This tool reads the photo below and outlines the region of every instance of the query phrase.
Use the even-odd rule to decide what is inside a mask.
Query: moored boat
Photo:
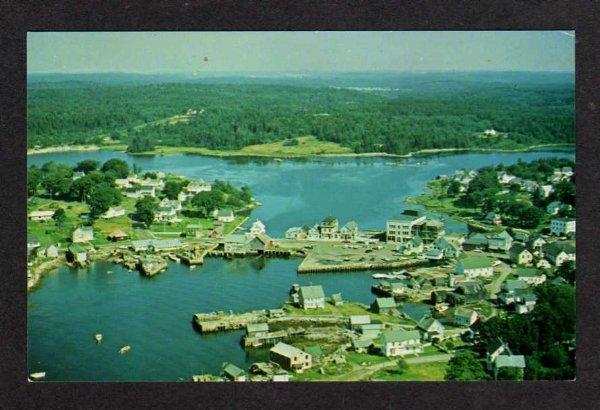
[[[119,348],[119,353],[122,354],[127,353],[129,350],[130,352],[131,346],[127,345],[125,346],[123,346],[120,350]]]
[[[46,372],[35,372],[30,374],[30,379],[34,380],[38,380],[43,378],[46,376]]]

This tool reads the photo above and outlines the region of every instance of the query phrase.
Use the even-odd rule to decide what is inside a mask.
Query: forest
[[[561,78],[557,81],[535,82],[516,79],[499,81],[494,77],[476,81],[439,79],[423,76],[396,84],[386,77],[387,84],[400,86],[369,90],[351,89],[349,80],[342,86],[328,86],[326,81],[287,84],[158,83],[154,84],[79,82],[31,83],[28,88],[28,148],[69,144],[101,144],[108,140],[127,144],[130,152],[142,152],[157,145],[196,147],[224,150],[235,150],[249,145],[273,142],[309,135],[350,148],[356,153],[381,152],[400,154],[425,149],[482,147],[504,149],[521,148],[537,144],[574,142],[574,88],[572,83]],[[488,128],[497,131],[496,135],[483,135]],[[369,81],[361,80],[360,85],[365,86]]]

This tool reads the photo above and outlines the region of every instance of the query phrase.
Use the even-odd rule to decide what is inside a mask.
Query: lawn
[[[37,210],[55,210],[62,207],[65,210],[66,218],[65,222],[58,226],[54,220],[46,221],[28,221],[27,226],[27,233],[36,236],[40,241],[43,246],[46,246],[60,242],[66,242],[75,228],[83,224],[83,222],[79,216],[80,214],[88,212],[88,208],[86,204],[79,202],[67,202],[36,197],[28,203],[27,209],[28,213]]]
[[[356,303],[345,301],[342,306],[334,306],[329,303],[325,303],[325,308],[319,309],[310,309],[306,310],[290,305],[286,306],[286,309],[292,314],[311,316],[312,315],[341,315],[345,316],[358,315],[370,315],[372,323],[374,321],[404,324],[408,324],[409,322],[401,318],[395,316],[384,314],[373,313],[361,305]]]
[[[372,375],[371,380],[384,381],[443,381],[447,366],[447,363],[443,362],[432,362],[430,363],[425,363],[408,365],[406,369],[402,371],[396,368],[384,369],[378,371]]]

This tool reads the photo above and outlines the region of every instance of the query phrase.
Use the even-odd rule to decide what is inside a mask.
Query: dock
[[[390,270],[399,269],[429,264],[429,260],[417,259],[413,259],[400,261],[380,262],[375,263],[369,262],[352,262],[350,263],[342,262],[327,264],[318,262],[308,257],[297,267],[297,273],[312,273],[335,272],[348,272],[360,270]]]

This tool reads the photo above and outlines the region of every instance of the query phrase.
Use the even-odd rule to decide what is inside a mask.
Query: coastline
[[[575,148],[575,143],[553,143],[551,144],[538,144],[516,149],[482,148],[451,148],[425,149],[402,154],[396,154],[381,152],[357,153],[324,153],[320,154],[314,153],[301,153],[293,154],[275,153],[245,152],[241,150],[230,151],[212,150],[200,147],[180,147],[160,146],[152,151],[137,153],[127,153],[127,155],[136,156],[173,155],[178,154],[225,158],[232,157],[287,159],[292,159],[318,157],[335,158],[339,157],[344,158],[355,157],[408,158],[441,154],[477,152],[485,153],[504,152],[508,153],[533,151],[551,148]],[[112,150],[118,152],[125,152],[127,146],[123,144],[105,145],[97,145],[92,144],[88,145],[57,146],[27,150],[27,155],[68,152],[85,152],[103,150]]]

